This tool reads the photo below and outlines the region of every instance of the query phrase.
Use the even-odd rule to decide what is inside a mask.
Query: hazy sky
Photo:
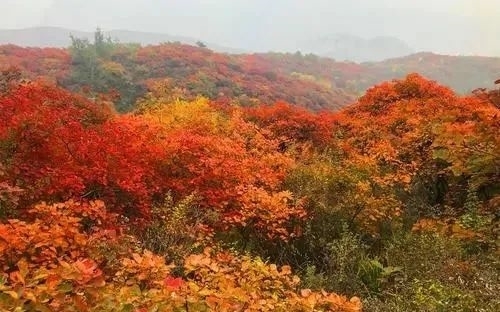
[[[168,34],[195,37],[205,41],[233,47],[253,50],[278,49],[291,49],[299,42],[338,33],[347,33],[367,38],[378,36],[393,36],[405,41],[416,50],[423,50],[447,53],[488,54],[500,55],[500,13],[500,0],[0,0],[0,28],[22,28],[34,26],[59,26],[79,30],[93,30],[98,25],[105,30],[120,29],[163,32]]]

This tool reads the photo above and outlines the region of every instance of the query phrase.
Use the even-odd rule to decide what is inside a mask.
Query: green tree
[[[94,42],[92,43],[86,38],[78,38],[71,36],[72,43],[70,50],[72,57],[72,73],[68,85],[73,89],[84,87],[90,88],[91,94],[102,93],[109,93],[114,90],[118,91],[119,95],[119,99],[115,104],[117,110],[123,112],[131,110],[137,98],[142,91],[138,85],[134,84],[129,74],[121,64],[112,60],[116,51],[127,46],[114,42],[110,37],[106,37],[99,27],[94,34]]]
[[[206,48],[207,46],[204,42],[200,41],[198,41],[197,40],[196,45],[201,48]]]

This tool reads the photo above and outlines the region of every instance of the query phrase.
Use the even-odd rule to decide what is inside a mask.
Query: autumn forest
[[[213,52],[201,42],[196,47],[173,42],[150,46],[116,43],[97,30],[93,41],[75,38],[67,49],[0,46],[0,311],[131,311],[346,311],[500,311],[500,280],[498,243],[500,208],[500,88],[491,87],[500,74],[500,62],[489,58],[462,59],[425,53],[378,63],[356,64],[299,53],[226,54]],[[482,72],[473,76],[457,75],[464,71]]]

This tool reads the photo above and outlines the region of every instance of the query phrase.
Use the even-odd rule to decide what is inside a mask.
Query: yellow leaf
[[[23,284],[25,283],[24,280],[27,275],[29,270],[27,261],[24,258],[18,262],[17,265],[19,269],[19,272],[22,277],[22,280]]]
[[[2,291],[5,293],[9,295],[13,298],[17,300],[18,298],[19,300],[19,296],[17,292],[13,291]]]
[[[143,258],[138,254],[137,253],[133,253],[132,256],[135,261],[139,264],[141,263]]]
[[[33,293],[29,292],[25,292],[24,297],[29,300],[30,300],[35,303],[37,302],[36,296]]]

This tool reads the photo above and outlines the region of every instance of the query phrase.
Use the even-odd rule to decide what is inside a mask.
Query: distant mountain
[[[25,47],[68,47],[71,43],[70,35],[80,38],[93,38],[93,33],[56,27],[32,27],[34,28],[16,29],[0,29],[0,44],[13,44]],[[142,45],[158,44],[165,42],[180,42],[186,44],[193,45],[202,40],[188,37],[174,36],[168,34],[121,30],[112,30],[110,31],[104,31],[104,33],[114,39],[124,43],[138,43]],[[221,46],[214,44],[204,42],[210,49],[218,52],[231,53],[243,53],[244,51]]]
[[[127,83],[137,86],[140,92],[144,92],[145,86],[153,80],[168,78],[172,83],[171,87],[189,97],[200,94],[213,99],[224,97],[236,99],[245,105],[251,105],[256,100],[262,103],[272,103],[276,100],[282,100],[314,110],[331,109],[338,109],[353,102],[369,88],[384,81],[401,78],[415,72],[449,87],[462,94],[468,93],[477,88],[493,88],[493,82],[500,77],[500,58],[471,56],[452,56],[423,52],[380,61],[358,63],[301,53],[283,53],[223,54],[190,45],[173,43],[160,46],[151,45],[137,49],[118,49],[117,53],[131,52],[126,58],[122,56],[107,63],[107,71],[115,77],[122,75],[126,84],[121,84],[122,80],[111,80],[120,82],[119,87],[125,86],[129,92]],[[36,78],[40,76],[56,81],[67,82],[74,65],[71,61],[70,51],[66,49],[21,48],[14,45],[0,46],[0,68],[11,65],[18,67],[26,78]],[[127,41],[134,41],[132,36],[137,32],[115,32]],[[145,43],[155,42],[156,37],[142,34]],[[48,32],[47,38],[55,41],[52,37],[56,32]],[[29,40],[29,36],[16,39]],[[80,37],[86,33],[75,33]],[[30,39],[45,40],[40,38]]]
[[[468,93],[477,88],[481,87],[490,88],[494,87],[493,82],[500,77],[500,57],[460,56],[441,55],[429,52],[421,52],[403,57],[390,59],[380,62],[374,62],[359,64],[363,69],[362,77],[359,81],[359,89],[364,90],[375,84],[392,79],[398,79],[403,77],[410,73],[417,72],[444,85],[448,86],[460,93]]]
[[[394,37],[378,37],[370,39],[366,39],[348,34],[336,34],[300,43],[297,49],[303,52],[312,53],[342,61],[347,60],[357,62],[378,61],[410,55],[415,52],[404,42]],[[13,44],[25,47],[67,47],[71,44],[70,35],[80,38],[93,39],[93,32],[88,32],[57,27],[34,27],[22,29],[0,29],[0,44]],[[114,39],[124,43],[138,43],[142,45],[153,45],[166,42],[178,42],[191,45],[195,45],[198,41],[204,42],[211,50],[224,53],[240,54],[248,51],[221,46],[196,38],[177,36],[161,33],[145,32],[125,30],[112,30],[103,32]]]
[[[37,28],[15,29],[4,29],[0,30],[0,44],[13,44],[25,47],[67,47],[71,44],[70,33],[77,37],[89,37],[90,33],[54,27],[35,27]]]
[[[301,45],[305,46],[301,50],[332,58],[341,61],[347,60],[356,62],[375,61],[380,61],[392,58],[405,56],[416,52],[403,41],[393,37],[377,37],[370,39],[366,39],[348,34],[335,34],[333,35],[324,37],[306,42]]]
[[[304,79],[312,80],[322,84],[330,84],[333,88],[340,89],[353,96],[359,96],[365,93],[367,89],[377,84],[394,79],[400,79],[411,73],[418,73],[441,84],[449,87],[461,94],[466,94],[478,88],[496,88],[493,82],[500,78],[500,57],[458,56],[441,55],[428,52],[422,52],[402,57],[394,58],[378,62],[366,62],[360,63],[339,61],[309,54],[297,53],[266,53],[258,54],[259,58],[258,64],[263,67],[271,68],[275,71]]]

